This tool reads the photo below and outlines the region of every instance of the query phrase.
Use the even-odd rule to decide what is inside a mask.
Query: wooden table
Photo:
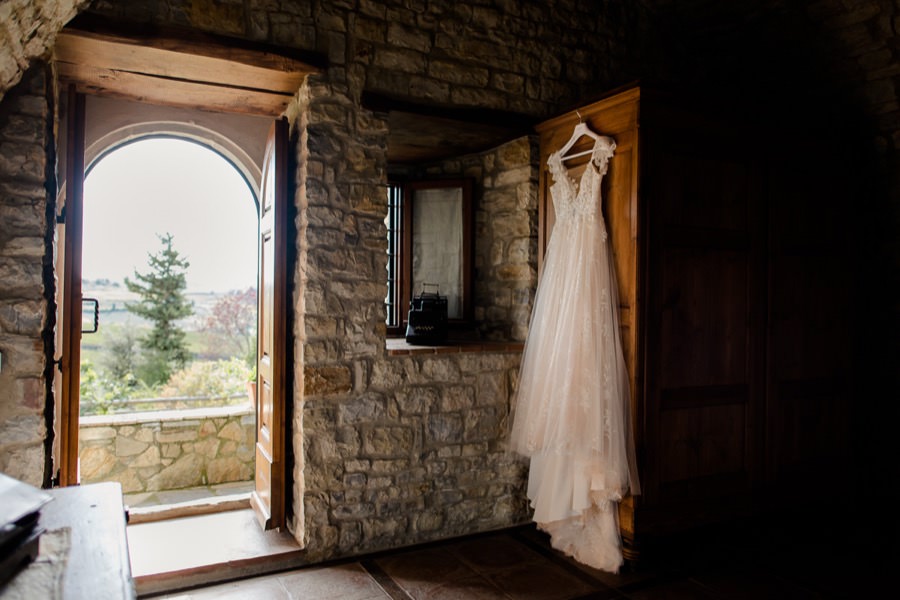
[[[48,530],[64,527],[71,527],[71,546],[63,582],[63,599],[136,599],[135,585],[132,578],[126,534],[126,526],[121,487],[120,483],[106,482],[102,483],[47,490],[55,498],[41,509],[40,525]]]

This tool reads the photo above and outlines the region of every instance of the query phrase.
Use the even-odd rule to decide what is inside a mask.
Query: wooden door
[[[643,501],[656,510],[647,520],[667,526],[676,521],[675,512],[683,511],[688,523],[732,513],[750,499],[760,473],[760,413],[763,401],[765,281],[761,166],[742,138],[698,126],[689,131],[680,128],[686,117],[656,122],[653,142],[645,147],[647,176],[648,227],[653,231],[649,245],[648,350],[648,439]]]
[[[256,412],[257,428],[255,490],[251,497],[251,503],[262,526],[267,530],[285,526],[286,493],[286,417],[285,402],[287,394],[286,346],[287,279],[288,204],[287,191],[287,148],[288,126],[285,118],[274,122],[269,134],[263,166],[260,200],[259,236],[258,337],[257,368],[258,375]]]
[[[65,486],[79,483],[78,468],[78,445],[81,323],[82,317],[81,285],[83,212],[85,97],[69,86],[66,139],[66,194],[64,208],[61,217],[62,227],[58,229],[59,254],[57,263],[62,264],[61,301],[58,306],[57,327],[57,338],[62,340],[56,358],[61,377],[60,400],[57,420],[60,439],[59,454],[59,484]]]

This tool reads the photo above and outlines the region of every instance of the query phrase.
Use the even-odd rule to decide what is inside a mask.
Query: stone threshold
[[[128,524],[138,524],[175,519],[183,517],[205,515],[250,508],[250,492],[211,497],[177,503],[128,508]]]
[[[521,342],[487,342],[465,341],[451,341],[444,345],[415,345],[407,343],[404,337],[386,338],[386,351],[389,356],[404,355],[437,354],[478,353],[522,353],[525,344]]]
[[[136,524],[132,522],[127,527],[128,544],[134,581],[139,596],[160,594],[188,588],[256,576],[303,566],[305,553],[291,534],[286,531],[262,531],[253,509],[243,509]]]

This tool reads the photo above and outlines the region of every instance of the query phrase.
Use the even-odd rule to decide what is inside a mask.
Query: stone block
[[[0,446],[0,471],[9,476],[39,488],[42,484],[43,462],[44,457],[43,442],[35,444],[15,447]]]
[[[406,471],[409,467],[409,462],[407,459],[389,460],[385,460],[374,460],[371,464],[371,472],[378,474],[385,474],[383,473],[394,474]]]
[[[193,452],[203,458],[210,460],[217,457],[220,445],[220,440],[213,438],[207,438],[193,444]]]
[[[364,431],[362,437],[363,450],[365,454],[373,457],[378,456],[394,456],[407,454],[412,448],[414,437],[413,431],[407,427],[388,426],[369,428]]]
[[[322,366],[320,367],[306,367],[304,370],[304,377],[305,393],[309,395],[322,395],[338,393],[348,393],[351,389],[351,376],[350,369],[346,366]]]
[[[204,420],[200,426],[198,432],[198,437],[203,438],[216,434],[217,430],[215,424],[210,420]]]
[[[420,375],[418,379],[423,382],[445,382],[454,383],[459,381],[461,377],[459,366],[450,357],[444,357],[435,359],[426,359],[422,362]]]
[[[147,491],[156,491],[198,486],[205,484],[201,472],[202,460],[197,454],[186,454],[148,479],[146,487]]]
[[[0,443],[5,444],[14,444],[39,443],[43,441],[44,433],[44,423],[42,415],[36,413],[31,414],[24,414],[9,418],[0,423]]]
[[[359,488],[367,486],[368,476],[364,473],[351,473],[344,476],[342,480],[344,487],[349,488]]]
[[[431,411],[432,407],[436,406],[439,400],[440,396],[437,386],[408,386],[397,391],[396,396],[396,400],[401,414],[406,415],[424,414]]]
[[[147,443],[134,440],[122,435],[117,435],[115,445],[115,454],[119,457],[126,457],[135,456],[145,451],[148,447]]]
[[[237,481],[244,481],[249,480],[252,476],[252,472],[248,466],[234,457],[228,457],[224,458],[218,458],[209,462],[207,466],[207,478],[209,484],[213,484]]]
[[[346,425],[351,425],[370,422],[387,418],[386,399],[380,394],[373,393],[371,394],[365,394],[341,404],[338,410],[339,419],[341,424]]]
[[[38,144],[7,141],[1,141],[0,146],[0,176],[15,178],[38,183],[42,181],[46,160],[46,156],[42,146]]]
[[[132,469],[125,469],[109,478],[110,480],[117,481],[121,484],[123,493],[139,493],[145,491],[144,483]]]
[[[494,372],[492,373],[481,373],[476,376],[476,380],[475,397],[478,405],[483,406],[490,404],[497,404],[505,406],[509,400],[505,373],[501,372]]]
[[[360,522],[343,522],[338,526],[339,534],[338,543],[341,548],[355,548],[362,540],[362,532]]]
[[[344,466],[345,471],[349,473],[358,472],[367,472],[371,467],[371,461],[362,459],[353,459],[345,461]]]
[[[114,469],[117,464],[117,460],[113,453],[106,447],[101,446],[97,447],[88,447],[81,450],[79,454],[80,462],[80,470],[82,481],[89,482],[100,481]]]
[[[391,539],[395,539],[407,533],[408,525],[408,519],[405,517],[380,517],[377,519],[368,519],[362,522],[364,534],[367,539],[373,539],[382,537]]]
[[[156,432],[159,431],[159,425],[154,423],[146,423],[141,425],[133,435],[133,439],[137,441],[149,443],[154,441]]]
[[[472,407],[475,403],[475,392],[473,388],[469,386],[449,386],[442,390],[440,402],[440,410],[443,412],[451,412],[460,411]]]
[[[336,507],[331,511],[334,519],[339,521],[344,520],[357,520],[375,515],[375,509],[373,505],[369,503],[364,503],[352,504],[348,503]]]
[[[496,439],[501,436],[503,432],[501,426],[503,416],[498,408],[494,407],[473,409],[465,413],[465,440],[470,441],[479,440]]]
[[[101,427],[82,427],[79,431],[79,440],[82,441],[107,440],[111,440],[117,438],[117,430],[112,427],[103,426]]]
[[[14,257],[4,255],[0,257],[0,281],[4,282],[4,295],[11,297],[39,297],[43,289],[43,284],[41,272],[42,266],[40,260],[30,259],[26,257]]]
[[[418,532],[430,532],[439,531],[443,527],[444,521],[443,514],[437,511],[430,511],[418,514],[415,518],[414,523],[414,529]]]
[[[21,301],[0,305],[0,330],[19,335],[39,337],[44,320],[45,302],[37,300],[31,301]]]
[[[464,428],[462,416],[458,414],[437,414],[435,415],[429,415],[427,421],[427,434],[426,443],[431,444],[453,444],[461,442]]]
[[[198,439],[198,428],[189,428],[185,429],[162,430],[156,433],[156,441],[161,444],[179,442],[190,442]]]
[[[431,35],[427,32],[415,27],[407,26],[395,21],[388,23],[387,36],[387,43],[394,47],[411,49],[423,53],[428,53],[432,47]]]
[[[390,71],[414,74],[424,74],[426,62],[424,54],[413,50],[386,48],[377,48],[373,58],[373,65]]]
[[[239,460],[245,463],[255,463],[255,445],[240,445],[237,449],[235,455]]]
[[[244,432],[242,427],[235,421],[230,421],[220,430],[217,437],[238,442],[242,442],[244,438]]]
[[[149,446],[141,455],[134,459],[126,462],[133,468],[153,467],[161,464],[161,460],[159,448],[156,446]]]

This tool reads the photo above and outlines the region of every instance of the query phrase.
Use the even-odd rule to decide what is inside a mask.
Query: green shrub
[[[167,383],[162,387],[160,397],[199,396],[224,399],[228,396],[245,392],[250,370],[245,361],[240,358],[232,358],[227,360],[209,361],[197,361],[185,368],[173,374]]]

